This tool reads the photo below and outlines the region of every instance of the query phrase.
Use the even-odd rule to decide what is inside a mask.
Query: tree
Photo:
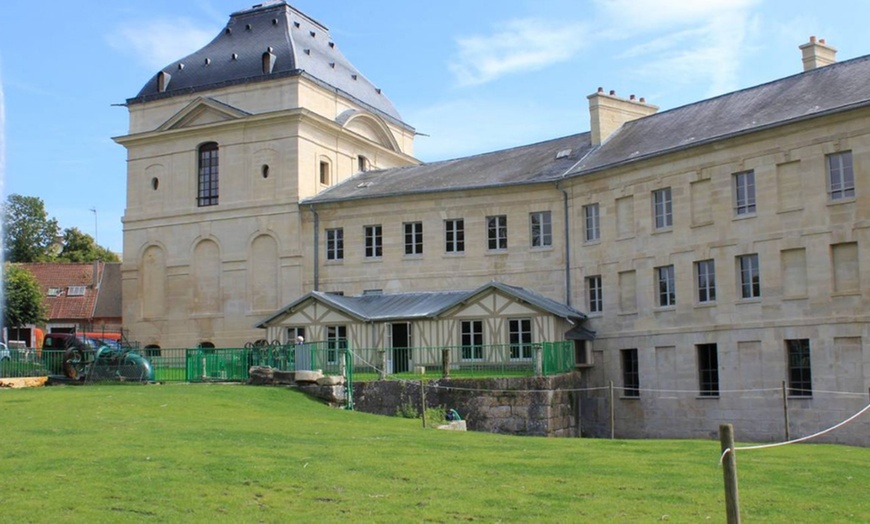
[[[46,319],[46,310],[40,285],[32,273],[18,265],[6,263],[3,268],[3,291],[5,299],[5,305],[3,318],[5,326],[15,328],[30,324],[42,324]]]
[[[74,227],[63,230],[63,247],[61,252],[58,257],[58,261],[65,262],[91,262],[97,260],[111,262],[116,262],[120,260],[117,255],[106,248],[97,245],[93,237],[85,233]]]
[[[31,197],[11,194],[3,206],[3,235],[5,260],[9,262],[18,262],[22,263],[47,261],[53,258],[53,251],[59,232],[59,227],[56,219],[48,217],[43,201],[37,197]]]

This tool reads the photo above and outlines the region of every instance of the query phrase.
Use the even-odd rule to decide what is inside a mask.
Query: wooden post
[[[387,364],[386,351],[382,349],[378,351],[379,355],[380,364],[379,377],[380,380],[386,380],[386,370]]]
[[[442,349],[442,378],[449,378],[450,370],[450,349]]]
[[[614,439],[615,435],[615,414],[614,391],[614,385],[612,379],[609,383],[610,410],[610,440]]]
[[[785,381],[782,381],[782,394],[784,414],[785,436],[785,441],[790,441],[790,432],[789,428],[790,424],[789,420],[788,399],[787,389]]]
[[[723,454],[722,460],[725,491],[726,515],[728,524],[740,524],[739,502],[738,487],[736,464],[736,458],[734,450],[734,444],[733,427],[730,423],[719,426],[721,450]]]
[[[421,408],[422,420],[423,428],[426,428],[426,391],[425,380],[421,378]]]
[[[538,377],[543,376],[543,353],[541,345],[537,344],[533,347],[533,353],[535,368],[535,376]]]

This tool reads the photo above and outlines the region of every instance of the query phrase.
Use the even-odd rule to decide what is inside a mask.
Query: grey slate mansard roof
[[[348,96],[374,112],[398,124],[408,127],[390,101],[344,57],[330,36],[328,28],[300,12],[282,0],[255,5],[251,8],[233,13],[224,30],[203,48],[163,68],[162,72],[170,76],[164,92],[159,92],[157,80],[160,71],[150,79],[135,97],[127,100],[128,105],[146,102],[162,98],[188,94],[235,84],[264,81],[282,77],[302,75]],[[270,51],[275,57],[272,72],[264,75],[262,62],[263,54]]]
[[[318,300],[363,322],[434,318],[448,310],[490,289],[497,289],[519,301],[524,302],[538,309],[576,323],[586,318],[582,312],[526,289],[493,281],[474,290],[400,293],[392,294],[372,294],[356,296],[344,296],[316,291],[312,291],[286,306],[267,319],[259,323],[255,327],[264,328],[274,321],[282,317],[310,299]]]
[[[589,132],[530,145],[463,158],[413,166],[362,173],[302,202],[311,204],[361,199],[558,181],[567,177],[575,177],[748,133],[870,105],[870,55],[815,69],[774,81],[659,113],[626,123],[597,148],[591,146]],[[556,160],[556,152],[566,148],[572,149],[569,157]]]

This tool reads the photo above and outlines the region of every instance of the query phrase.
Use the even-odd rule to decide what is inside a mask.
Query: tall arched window
[[[217,142],[208,142],[200,146],[198,151],[199,155],[198,172],[198,194],[197,201],[199,207],[217,205],[218,201],[219,188],[218,181],[218,154],[219,150]]]

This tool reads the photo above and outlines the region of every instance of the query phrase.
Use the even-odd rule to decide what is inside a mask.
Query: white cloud
[[[460,84],[464,86],[477,85],[492,81],[504,76],[526,71],[540,70],[553,64],[570,60],[584,45],[585,25],[581,23],[556,25],[551,22],[533,19],[515,19],[507,22],[493,33],[489,35],[457,39],[458,54],[449,66]]]
[[[612,21],[609,23],[624,30],[639,31],[660,30],[677,25],[704,23],[712,18],[728,12],[744,12],[758,4],[761,0],[603,0],[597,0],[598,9]]]
[[[150,69],[158,69],[201,48],[217,35],[217,30],[211,27],[205,28],[196,26],[187,19],[167,21],[156,20],[123,27],[111,33],[108,37],[109,44],[116,49],[135,55],[140,62]]]

